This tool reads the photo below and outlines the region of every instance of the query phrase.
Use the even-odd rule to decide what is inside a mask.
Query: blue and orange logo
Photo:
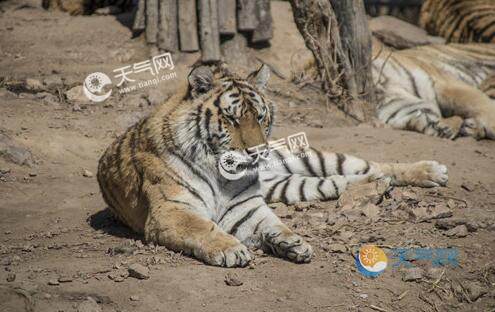
[[[358,271],[367,277],[376,277],[382,273],[385,269],[387,267],[388,259],[384,251],[378,247],[374,245],[366,245],[361,247],[358,253],[355,257],[355,261]]]

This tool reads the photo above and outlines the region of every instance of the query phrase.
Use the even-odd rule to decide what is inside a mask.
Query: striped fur
[[[114,214],[135,231],[143,234],[147,240],[193,256],[209,264],[230,267],[247,265],[252,256],[246,247],[262,248],[266,251],[298,263],[309,262],[313,253],[311,246],[279,220],[266,203],[273,202],[293,203],[314,200],[337,199],[349,183],[358,183],[389,177],[396,186],[409,184],[427,187],[443,185],[447,182],[447,168],[435,162],[425,161],[412,164],[384,164],[366,161],[350,156],[309,149],[293,156],[287,149],[278,149],[272,152],[267,160],[262,160],[255,165],[245,152],[246,148],[266,143],[273,123],[273,104],[262,94],[269,77],[268,66],[263,66],[245,79],[221,70],[213,72],[207,67],[200,67],[193,70],[189,77],[189,86],[162,105],[150,115],[131,127],[112,144],[100,159],[97,177],[104,199]],[[222,153],[233,150],[244,153],[247,173],[238,180],[228,181],[220,174],[217,165]]]
[[[491,0],[426,0],[422,7],[420,17],[420,25],[433,35],[439,35],[446,38],[448,42],[459,43],[479,42],[490,43],[495,43],[495,1]]]
[[[92,14],[96,9],[106,7],[112,6],[120,8],[122,10],[127,10],[131,8],[136,1],[130,0],[43,0],[42,4],[45,9],[58,10],[70,13],[72,15],[85,15]]]
[[[406,50],[396,51],[388,50],[377,41],[373,42],[373,75],[381,96],[377,110],[377,115],[379,119],[395,128],[415,131],[435,136],[444,137],[453,139],[460,135],[468,135],[480,139],[495,139],[495,103],[482,90],[489,92],[492,80],[487,79],[495,73],[495,45],[485,44],[457,44],[424,46]]]

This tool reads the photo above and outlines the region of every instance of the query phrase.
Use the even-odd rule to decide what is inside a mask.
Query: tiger
[[[193,68],[184,84],[176,93],[147,116],[129,128],[108,147],[99,160],[97,178],[104,201],[115,216],[134,231],[143,235],[146,241],[195,258],[207,264],[224,267],[245,267],[254,257],[250,250],[257,249],[296,263],[309,263],[314,253],[312,246],[280,220],[267,204],[281,202],[288,204],[317,200],[324,201],[338,198],[349,184],[385,179],[393,185],[413,185],[423,187],[445,186],[448,180],[447,167],[435,161],[422,161],[414,163],[382,163],[364,160],[354,156],[317,150],[309,147],[291,152],[286,148],[270,149],[268,155],[256,162],[246,150],[254,146],[266,145],[271,134],[274,121],[275,103],[266,96],[266,88],[270,75],[269,66],[262,65],[244,78],[223,68],[202,65]],[[219,165],[226,153],[232,153],[241,174],[234,179],[222,174]],[[306,157],[295,157],[303,152]]]
[[[495,43],[495,1],[491,0],[426,0],[423,4],[421,9],[419,21],[420,26],[433,35],[438,35],[446,38],[448,42],[457,43],[481,42],[488,43]]]
[[[415,131],[434,136],[453,139],[462,136],[470,136],[476,139],[495,139],[495,102],[485,92],[492,93],[495,82],[493,78],[495,71],[495,45],[487,44],[465,44],[427,45],[399,51],[390,50],[374,38],[373,43],[372,71],[378,95],[376,114],[380,121],[395,128]]]
[[[133,7],[135,1],[131,0],[43,0],[42,3],[43,8],[53,10],[58,10],[62,11],[67,12],[72,15],[90,15],[97,9],[112,6],[120,9],[124,11],[129,9]]]

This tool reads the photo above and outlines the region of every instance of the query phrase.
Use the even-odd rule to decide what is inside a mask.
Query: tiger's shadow
[[[143,236],[134,232],[114,216],[108,207],[103,210],[101,210],[89,216],[87,219],[88,224],[95,230],[100,231],[106,234],[117,237],[122,238],[137,240],[143,240]]]

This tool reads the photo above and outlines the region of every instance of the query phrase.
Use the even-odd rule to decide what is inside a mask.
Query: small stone
[[[93,173],[90,171],[86,169],[84,169],[82,175],[85,177],[89,178],[93,177]]]
[[[355,207],[363,207],[370,203],[375,205],[379,203],[382,199],[387,190],[390,188],[390,179],[381,179],[379,180],[365,184],[358,184],[350,185],[337,201],[337,207],[340,208],[351,209]]]
[[[65,95],[66,95],[68,101],[72,102],[81,103],[87,103],[89,100],[84,93],[82,84],[78,86],[74,87],[67,91],[66,91]]]
[[[37,79],[29,78],[27,78],[25,82],[28,89],[32,91],[38,91],[43,90],[43,85],[41,81]]]
[[[48,285],[52,286],[56,286],[60,284],[58,280],[54,279],[50,279],[48,282]]]
[[[225,277],[225,283],[229,286],[239,286],[243,285],[243,282],[241,281],[236,273],[227,273],[227,274]]]
[[[475,189],[473,184],[469,182],[465,182],[461,184],[461,188],[462,188],[467,191],[470,192],[474,191],[474,189]]]
[[[49,89],[53,89],[62,88],[63,86],[63,82],[60,76],[54,75],[50,75],[52,76],[45,77],[43,80],[44,85],[48,87]]]
[[[11,272],[12,273],[8,273],[6,278],[7,282],[11,282],[15,281],[16,277],[16,274]]]
[[[455,237],[459,238],[466,237],[468,234],[468,230],[466,226],[467,225],[459,225],[445,232],[445,235],[449,237]]]
[[[149,279],[150,277],[149,269],[141,264],[135,263],[136,264],[131,264],[128,269],[129,275],[130,276],[139,279]]]
[[[410,215],[418,222],[423,222],[428,221],[434,219],[438,219],[451,217],[453,215],[452,210],[448,208],[446,204],[436,204],[432,206],[428,204],[423,203],[419,203],[417,207],[414,208],[409,211]]]
[[[43,298],[48,299],[52,298],[52,295],[48,293],[44,293],[43,296]]]
[[[482,287],[477,283],[470,283],[465,286],[465,290],[467,291],[469,298],[472,302],[474,302],[481,297],[487,293],[487,290]]]
[[[79,304],[77,308],[77,312],[102,312],[102,309],[94,299],[90,297],[87,298],[87,299]]]
[[[435,267],[430,267],[426,272],[426,277],[427,277],[432,280],[436,280],[440,278],[444,269]]]
[[[136,295],[131,295],[130,298],[131,301],[139,301],[140,299],[140,297]]]
[[[408,268],[403,270],[403,273],[402,280],[406,282],[412,281],[416,281],[422,279],[424,273],[423,269],[416,267],[412,267],[414,268]]]
[[[358,295],[361,299],[367,299],[368,298],[368,294],[363,293]]]
[[[436,221],[435,223],[435,227],[442,230],[448,230],[453,228],[459,225],[466,224],[466,219],[458,218],[450,218],[446,219],[441,219]]]

